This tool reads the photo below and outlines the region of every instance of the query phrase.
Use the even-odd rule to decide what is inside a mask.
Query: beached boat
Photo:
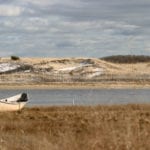
[[[26,93],[22,93],[8,98],[2,99],[0,101],[0,111],[16,111],[20,110],[24,107],[28,100],[27,94]]]

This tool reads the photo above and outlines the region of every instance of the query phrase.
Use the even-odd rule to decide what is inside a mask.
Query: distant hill
[[[137,84],[141,83],[144,85],[150,84],[150,56],[133,56],[130,55],[126,56],[112,56],[103,58],[104,60],[96,58],[20,58],[19,60],[15,61],[9,58],[0,58],[0,86],[8,84],[9,85],[29,85],[33,84],[38,85],[38,84],[47,85],[53,83],[81,83],[79,82],[86,83],[99,83],[101,84],[106,83],[108,85],[111,83],[118,83],[122,85],[122,82],[126,83],[133,82]],[[147,62],[145,63],[138,63],[140,62]],[[117,62],[113,63],[110,62]]]
[[[111,56],[100,58],[101,59],[109,62],[118,63],[127,63],[125,64],[130,63],[139,63],[150,62],[150,56],[140,55],[113,55],[115,56]]]

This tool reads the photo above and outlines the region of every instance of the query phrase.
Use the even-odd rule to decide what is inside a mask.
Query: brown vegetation
[[[115,63],[128,63],[126,64],[131,63],[137,63],[150,62],[150,56],[138,55],[118,55],[114,56],[110,56],[101,58],[103,60]]]
[[[11,56],[11,60],[17,61],[15,60],[19,60],[21,59],[17,56]]]
[[[150,105],[123,105],[119,106],[68,106],[56,107],[42,107],[26,108],[21,112],[7,113],[0,113],[0,149],[7,150],[46,150],[100,150],[139,150],[146,150],[150,149]]]

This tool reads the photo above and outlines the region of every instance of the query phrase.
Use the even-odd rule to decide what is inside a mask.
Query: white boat
[[[2,99],[0,101],[0,111],[18,111],[22,109],[24,107],[28,100],[27,94],[26,93],[22,93],[8,98]]]

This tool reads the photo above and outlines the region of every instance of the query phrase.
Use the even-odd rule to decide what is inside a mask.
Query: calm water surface
[[[12,96],[21,92],[27,92],[29,97],[29,101],[28,106],[43,105],[74,105],[72,104],[79,105],[87,105],[106,104],[119,104],[138,103],[150,103],[150,89],[92,89],[94,90],[88,89],[80,89],[76,90],[72,89],[68,89],[62,90],[58,89],[54,90],[36,89],[34,90],[0,90],[0,97],[1,99],[9,96]]]

